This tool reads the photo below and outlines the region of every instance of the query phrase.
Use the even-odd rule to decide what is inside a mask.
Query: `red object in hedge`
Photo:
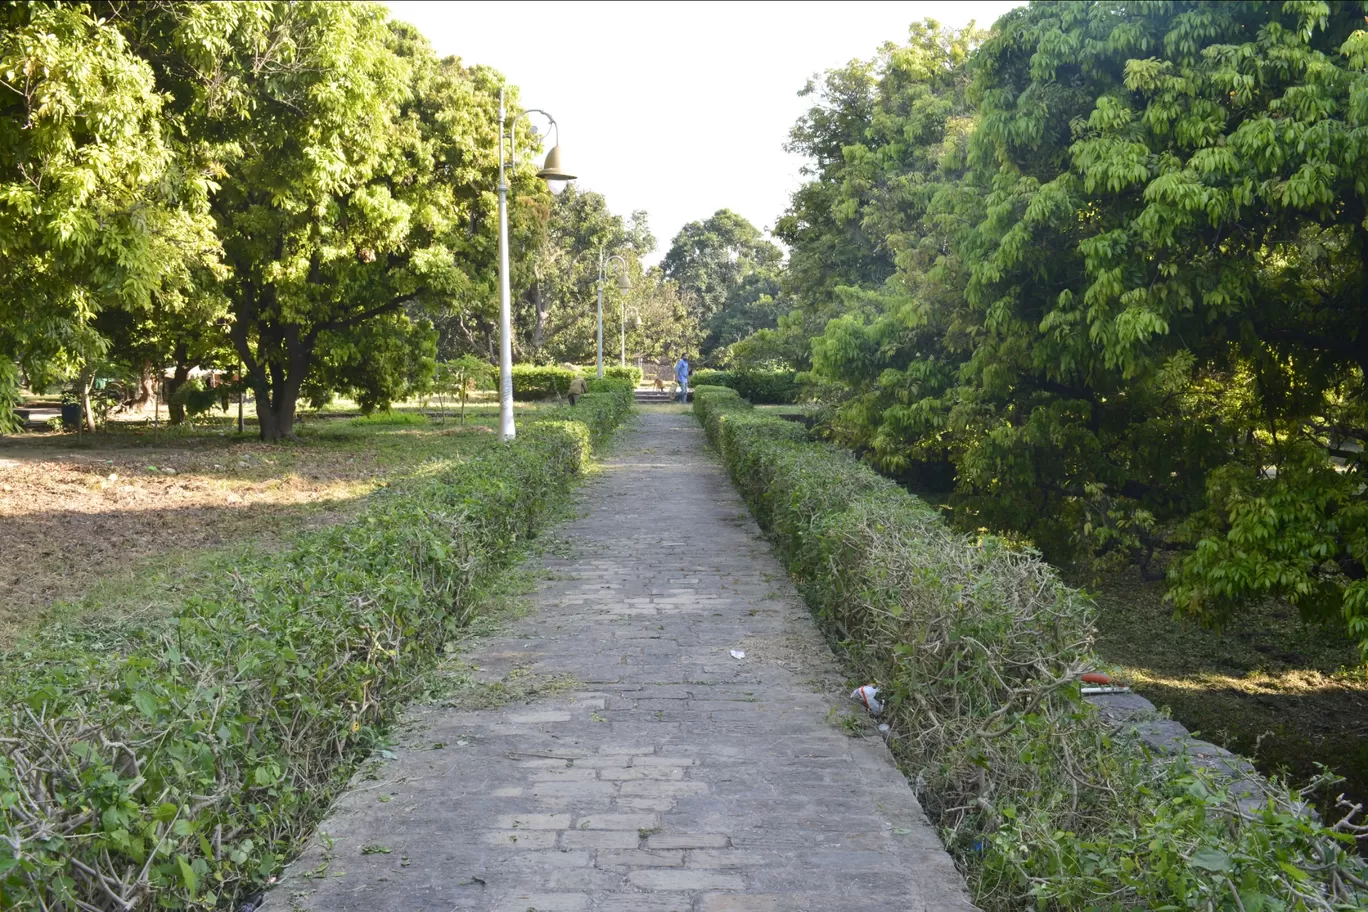
[[[1083,674],[1081,677],[1082,682],[1090,684],[1097,684],[1106,685],[1111,683],[1111,679],[1107,674],[1092,672]]]

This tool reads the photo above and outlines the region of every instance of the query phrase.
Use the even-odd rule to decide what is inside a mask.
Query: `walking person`
[[[682,354],[675,366],[675,378],[679,385],[680,389],[680,402],[687,404],[688,400],[688,380],[690,371],[690,367],[686,355]]]

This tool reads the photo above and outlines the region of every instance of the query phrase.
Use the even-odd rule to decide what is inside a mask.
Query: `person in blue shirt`
[[[682,354],[675,366],[675,376],[680,388],[680,403],[688,403],[688,383],[690,368],[686,355]]]

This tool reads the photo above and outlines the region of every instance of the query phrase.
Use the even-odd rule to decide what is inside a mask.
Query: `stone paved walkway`
[[[412,711],[413,731],[375,781],[359,780],[321,827],[332,847],[316,841],[269,897],[265,909],[331,912],[912,912],[972,909],[959,876],[877,735],[852,736],[837,723],[845,708],[830,652],[691,417],[670,407],[650,409],[624,434],[604,472],[580,491],[582,517],[557,531],[573,543],[569,556],[547,557],[533,611],[468,657],[492,680],[509,674],[570,677],[575,684],[541,700],[472,712],[430,706]]]

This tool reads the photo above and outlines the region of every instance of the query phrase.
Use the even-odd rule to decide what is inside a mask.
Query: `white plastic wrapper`
[[[853,691],[851,695],[851,699],[863,705],[873,715],[879,715],[883,710],[883,703],[878,699],[879,689],[873,685],[864,685]]]

